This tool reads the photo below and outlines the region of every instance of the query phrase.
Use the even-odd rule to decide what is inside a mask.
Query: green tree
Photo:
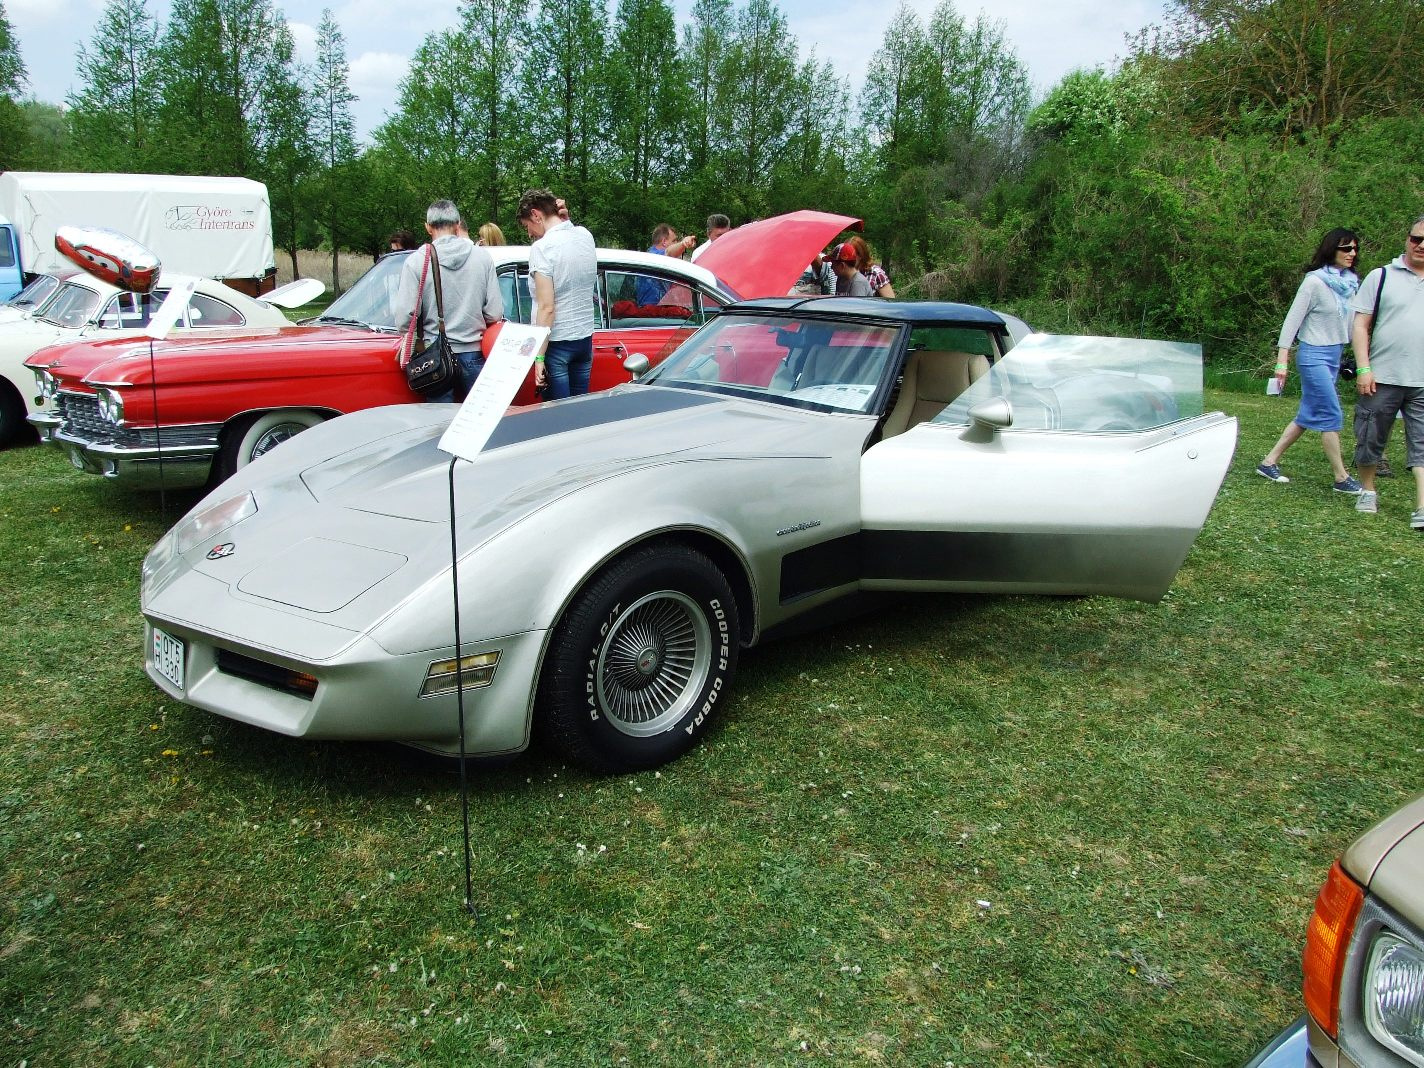
[[[344,37],[331,10],[326,8],[318,28],[316,61],[312,74],[311,97],[314,108],[312,119],[312,140],[319,154],[320,175],[316,190],[319,212],[324,221],[331,246],[333,289],[340,294],[339,254],[348,237],[343,204],[357,153],[354,122],[350,109],[357,98],[350,90]]]
[[[1414,0],[1215,0],[1174,0],[1162,25],[1149,28],[1137,39],[1138,56],[1156,62],[1178,113],[1198,132],[1263,129],[1291,139],[1307,131],[1327,132],[1360,117],[1414,113],[1424,104],[1424,69],[1420,63],[1420,40],[1424,33],[1424,6]]]
[[[723,60],[736,30],[732,0],[694,0],[689,23],[683,28],[681,58],[690,95],[688,120],[690,161],[693,172],[700,172],[707,168],[722,140],[727,122],[717,106],[717,91],[721,83]]]
[[[527,51],[519,72],[520,91],[534,160],[545,159],[552,161],[542,168],[536,161],[532,177],[536,183],[555,189],[585,213],[593,202],[594,175],[607,122],[606,72],[602,60],[606,45],[607,11],[604,0],[568,0],[563,5],[542,4],[532,24]]]
[[[287,57],[286,62],[273,69],[273,81],[264,88],[262,111],[253,116],[247,127],[253,138],[253,175],[267,183],[272,214],[274,243],[289,254],[294,278],[298,275],[297,255],[300,244],[299,235],[312,214],[311,180],[319,165],[317,146],[312,135],[313,100],[301,83],[306,71],[292,66],[293,41],[287,24],[283,21],[276,27],[273,43],[274,52]]]
[[[283,137],[289,121],[270,121],[263,116],[289,113],[292,89],[297,83],[290,30],[271,0],[173,0],[168,26],[159,50],[160,118],[161,150],[170,170],[177,172],[255,176],[264,156],[271,156],[270,139]]]
[[[766,213],[772,170],[784,154],[792,131],[791,118],[796,110],[798,88],[796,45],[787,30],[785,17],[771,0],[749,0],[737,14],[736,29],[719,69],[718,105],[728,127],[720,162],[728,209],[745,217],[755,217]]]
[[[460,30],[479,45],[473,50],[472,63],[465,72],[478,105],[479,134],[483,173],[476,203],[482,204],[489,219],[498,219],[502,202],[511,195],[512,174],[519,160],[524,124],[517,90],[518,56],[529,34],[529,0],[462,0]]]
[[[12,168],[22,162],[28,141],[27,124],[20,108],[20,98],[27,81],[27,74],[12,27],[5,13],[4,2],[0,0],[0,169]]]
[[[160,101],[157,62],[158,28],[145,0],[110,0],[100,17],[95,34],[87,46],[81,44],[75,59],[81,87],[68,96],[69,123],[77,150],[76,157],[95,170],[143,172],[154,164],[151,141]]]
[[[918,110],[923,97],[923,71],[926,67],[927,47],[924,30],[915,11],[902,1],[885,32],[882,44],[871,57],[860,99],[862,120],[870,140],[878,147],[884,167],[892,181],[906,167],[917,160]]]
[[[479,101],[466,74],[475,61],[473,45],[463,33],[448,30],[430,34],[414,52],[409,73],[401,83],[396,111],[374,134],[384,165],[391,169],[419,206],[422,218],[425,206],[438,197],[448,197],[461,204],[470,201],[485,170],[479,157],[480,146]]]
[[[608,201],[614,218],[620,220],[624,239],[642,241],[677,201],[671,186],[687,172],[686,150],[681,141],[687,110],[687,89],[676,53],[677,36],[673,11],[666,0],[619,0],[614,20],[613,45],[608,66],[610,163],[620,182],[608,189]]]

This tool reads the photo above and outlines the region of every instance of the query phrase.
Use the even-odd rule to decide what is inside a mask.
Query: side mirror
[[[649,358],[645,354],[639,353],[632,353],[625,358],[622,365],[625,371],[629,372],[635,381],[641,378],[649,371],[651,366]]]
[[[1012,407],[1005,398],[994,398],[975,405],[969,412],[971,423],[960,436],[962,440],[977,443],[987,443],[992,441],[996,430],[1011,426],[1013,421]]]

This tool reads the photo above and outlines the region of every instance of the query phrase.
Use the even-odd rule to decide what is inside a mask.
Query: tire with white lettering
[[[234,421],[224,431],[222,444],[216,464],[219,481],[225,480],[253,461],[297,434],[322,422],[324,418],[320,413],[305,409],[285,409],[246,416]]]
[[[541,679],[538,704],[539,726],[549,741],[572,760],[598,772],[626,772],[657,767],[682,755],[704,735],[717,707],[725,702],[735,671],[739,640],[738,608],[726,578],[707,556],[687,546],[657,545],[634,550],[610,563],[579,592],[556,628]]]

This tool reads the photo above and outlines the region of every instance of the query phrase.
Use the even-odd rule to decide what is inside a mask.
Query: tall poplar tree
[[[632,230],[631,240],[643,241],[676,200],[670,194],[671,179],[681,176],[687,168],[686,147],[680,142],[688,95],[677,55],[677,34],[673,10],[665,0],[619,0],[614,18],[615,30],[608,80],[610,97],[610,145],[614,169],[622,181],[610,197],[615,214]]]
[[[297,80],[291,31],[271,0],[173,0],[168,26],[160,48],[161,138],[170,169],[179,172],[256,176],[275,139],[284,139],[289,121],[276,122],[265,117],[289,113],[288,103]]]
[[[344,37],[331,10],[326,8],[318,28],[316,61],[312,74],[312,139],[320,155],[319,207],[331,243],[333,289],[340,294],[339,253],[346,243],[345,213],[342,202],[357,154],[354,123],[350,108],[357,98],[349,89],[349,72]]]
[[[372,154],[394,178],[401,195],[395,197],[395,220],[421,213],[433,199],[448,198],[466,205],[482,182],[480,102],[468,73],[475,61],[475,46],[464,33],[448,30],[429,34],[413,54],[408,74],[400,84],[396,112],[374,133],[379,152]]]
[[[518,77],[531,153],[531,171],[538,183],[550,186],[576,206],[582,220],[589,222],[589,211],[594,210],[593,173],[607,120],[607,99],[603,61],[607,29],[606,0],[566,0],[561,4],[541,3],[529,35],[528,48]]]
[[[748,218],[766,214],[772,171],[786,149],[797,99],[796,44],[787,31],[786,19],[772,0],[748,0],[737,15],[735,35],[721,65],[718,94],[727,125],[727,138],[723,157],[731,209]]]
[[[6,15],[3,0],[0,0],[0,169],[12,168],[23,161],[24,147],[28,139],[27,124],[20,106],[20,98],[27,81],[27,75],[12,27]]]
[[[718,108],[717,90],[721,82],[723,62],[736,30],[732,0],[695,0],[690,15],[690,21],[683,29],[681,57],[690,94],[688,130],[691,167],[696,172],[707,168],[714,154],[722,145],[728,123]]]
[[[509,182],[518,165],[525,143],[517,85],[518,59],[529,33],[529,0],[462,0],[460,30],[477,44],[464,75],[470,82],[478,108],[477,117],[483,171],[478,200],[491,220],[498,218],[503,200],[510,196]]]
[[[152,141],[159,105],[158,26],[145,0],[110,0],[100,17],[96,30],[88,46],[81,45],[76,56],[76,70],[81,82],[80,88],[68,96],[69,122],[77,157],[88,167],[101,171],[143,172],[159,164],[152,151]]]

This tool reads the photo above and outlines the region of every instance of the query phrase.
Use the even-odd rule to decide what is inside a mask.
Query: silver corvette
[[[729,695],[740,649],[860,591],[999,591],[1159,598],[1169,586],[1207,515],[1235,447],[1235,420],[1201,412],[1201,354],[1193,345],[1032,335],[1015,346],[1004,319],[990,310],[953,304],[786,298],[733,304],[691,336],[652,373],[610,391],[507,413],[476,463],[453,462],[436,447],[454,409],[438,404],[361,411],[318,426],[236,474],[163,537],[143,565],[147,673],[172,698],[292,737],[396,740],[447,754],[458,749],[456,688],[461,687],[469,754],[511,754],[526,748],[535,725],[569,756],[600,771],[643,769],[671,760],[697,742]]]

